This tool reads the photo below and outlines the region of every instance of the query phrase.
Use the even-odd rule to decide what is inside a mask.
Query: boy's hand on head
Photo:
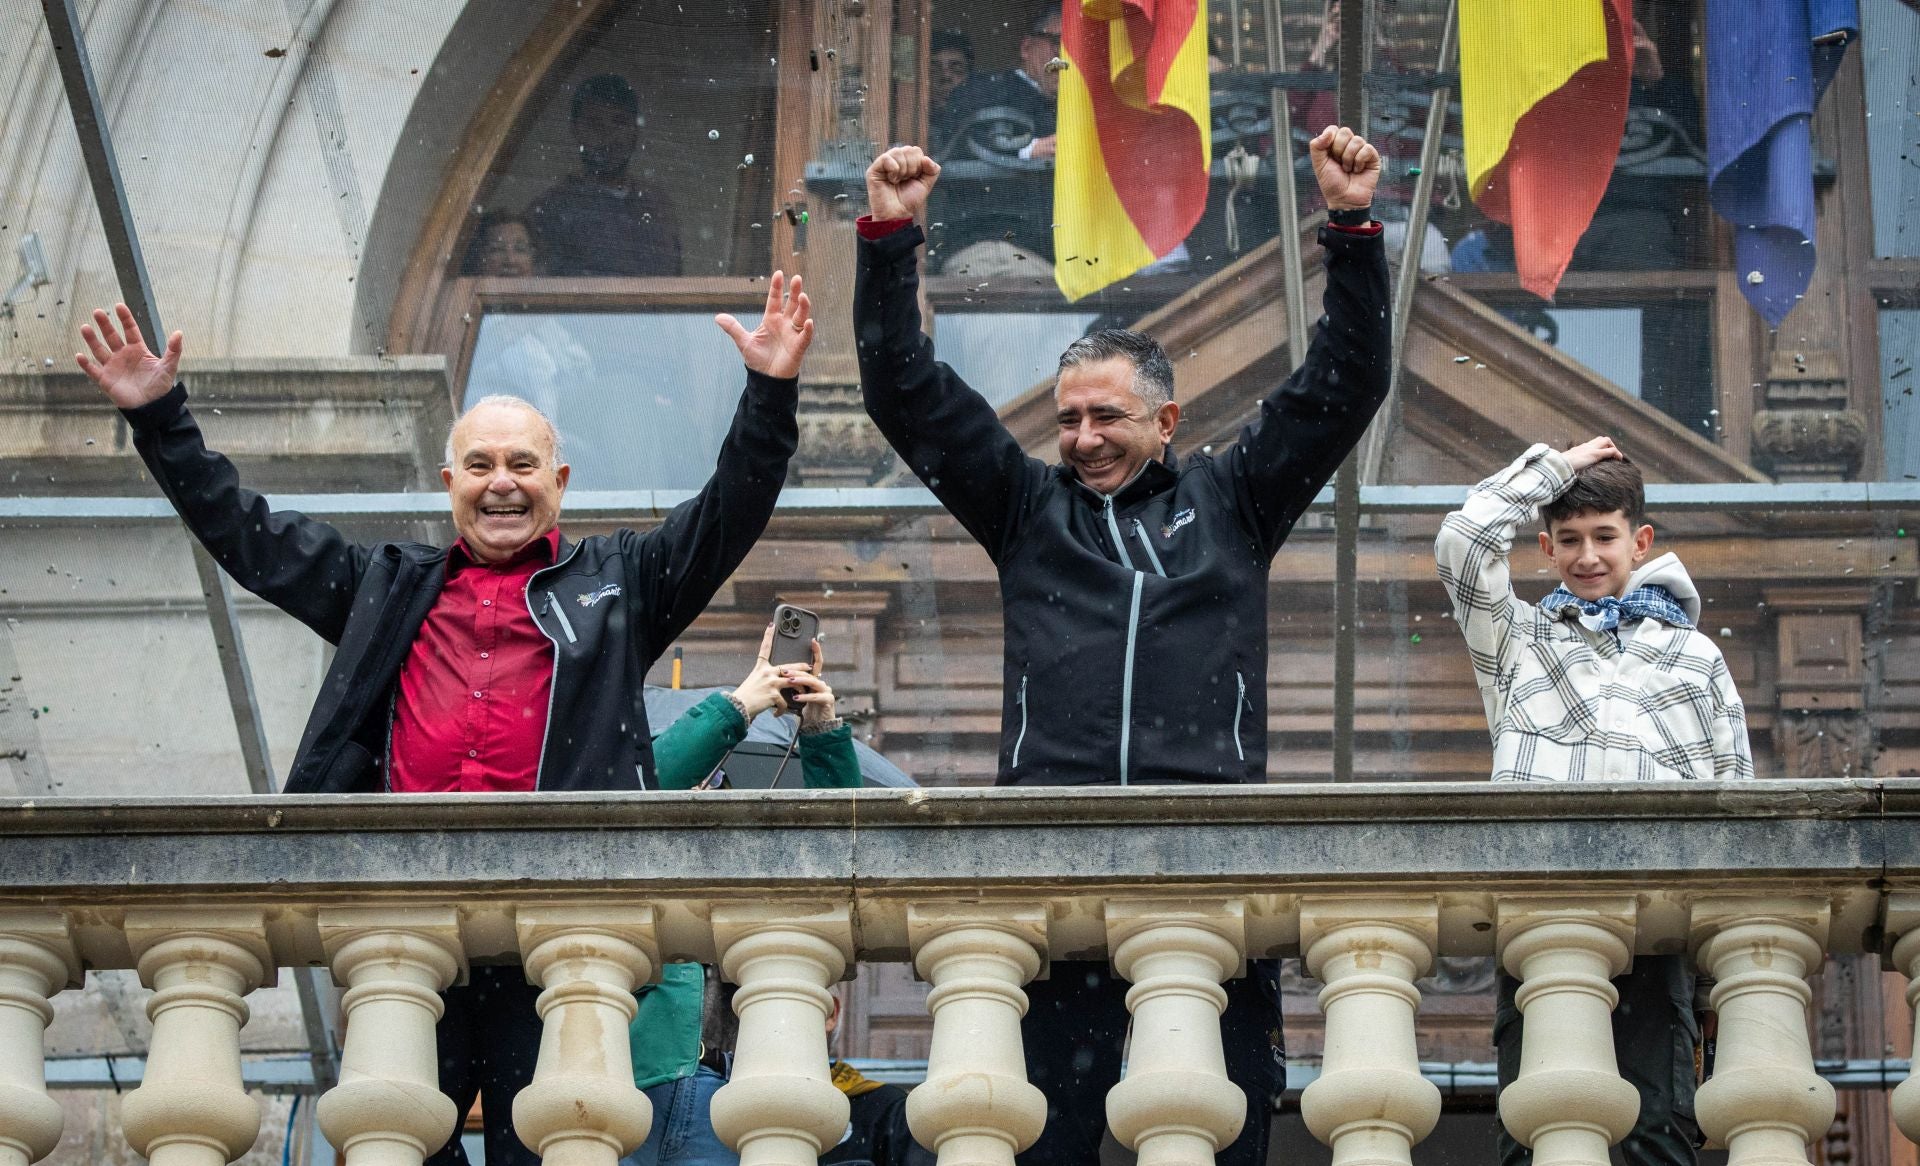
[[[1624,455],[1615,444],[1612,438],[1605,436],[1600,436],[1570,449],[1564,455],[1573,471],[1577,473],[1601,461],[1612,459],[1624,459]]]

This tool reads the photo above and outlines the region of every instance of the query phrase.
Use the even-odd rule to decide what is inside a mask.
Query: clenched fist
[[[895,146],[877,157],[865,173],[870,213],[876,222],[918,217],[923,211],[941,168],[917,146]]]
[[[1354,210],[1370,207],[1381,172],[1381,158],[1376,148],[1348,127],[1329,125],[1310,142],[1310,150],[1313,169],[1328,207],[1332,210]]]

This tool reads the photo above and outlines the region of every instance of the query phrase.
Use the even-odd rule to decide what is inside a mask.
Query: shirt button
[[[470,758],[477,758],[477,750],[469,750],[467,756]]]
[[[491,600],[483,599],[481,604],[484,606],[491,606],[492,602]]]
[[[481,652],[479,655],[481,659],[489,659],[489,653],[485,652]]]
[[[472,695],[476,699],[480,699],[483,697],[483,693],[480,691],[474,691]]]

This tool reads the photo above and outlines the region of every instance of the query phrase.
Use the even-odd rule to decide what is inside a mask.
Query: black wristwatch
[[[1368,226],[1373,221],[1370,207],[1330,210],[1328,220],[1331,224],[1342,227],[1352,228]]]

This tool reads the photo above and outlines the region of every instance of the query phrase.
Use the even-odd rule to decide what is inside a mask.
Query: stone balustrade
[[[649,1129],[648,1101],[632,1084],[626,1031],[635,988],[672,960],[713,962],[738,986],[734,1075],[713,1101],[714,1126],[750,1166],[809,1166],[843,1131],[848,1105],[827,1077],[828,990],[858,961],[908,961],[932,987],[928,1082],[910,1097],[909,1124],[943,1166],[1006,1166],[1040,1134],[1046,1101],[1028,1080],[1019,1024],[1029,983],[1055,959],[1108,958],[1129,981],[1134,1026],[1127,1075],[1107,1096],[1108,1125],[1146,1166],[1204,1166],[1241,1128],[1245,1098],[1224,1073],[1220,987],[1254,959],[1296,954],[1324,985],[1325,1065],[1302,1099],[1305,1121],[1340,1166],[1405,1166],[1441,1108],[1417,1061],[1418,980],[1440,955],[1495,955],[1515,978],[1526,1023],[1520,1077],[1500,1101],[1507,1128],[1551,1163],[1599,1164],[1631,1124],[1638,1099],[1620,1077],[1609,1026],[1616,976],[1635,954],[1689,952],[1717,982],[1718,1064],[1697,1098],[1700,1123],[1739,1166],[1803,1163],[1836,1112],[1807,1040],[1808,979],[1826,954],[1875,953],[1920,983],[1920,784],[1769,783],[1570,787],[1387,785],[1180,789],[842,791],[0,802],[0,1166],[24,1166],[50,1151],[61,1115],[46,1093],[41,1047],[53,997],[91,969],[134,969],[154,991],[147,1074],[122,1111],[129,1142],[162,1166],[220,1166],[248,1150],[262,1119],[240,1079],[238,1034],[250,994],[285,967],[326,966],[344,988],[345,1039],[339,1084],[319,1100],[319,1125],[352,1166],[417,1166],[453,1128],[455,1110],[436,1090],[433,1029],[441,990],[479,964],[519,962],[537,985],[545,1035],[534,1080],[512,1107],[521,1139],[556,1166],[610,1166]],[[1920,1086],[1909,1080],[1891,1098],[1896,1123],[1920,1138]]]

